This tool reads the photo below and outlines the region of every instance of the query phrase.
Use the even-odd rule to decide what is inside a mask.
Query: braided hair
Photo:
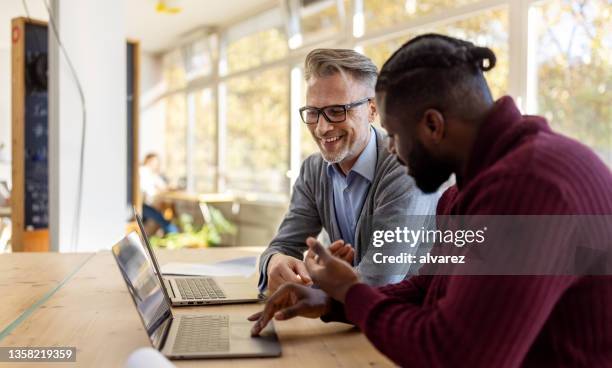
[[[495,66],[496,60],[495,54],[489,48],[476,46],[470,42],[438,34],[430,34],[415,37],[403,45],[386,61],[381,70],[376,85],[376,93],[384,93],[386,109],[397,109],[410,118],[418,120],[426,109],[433,108],[447,115],[468,119],[474,103],[492,103],[491,94],[483,74],[484,71],[489,71]]]

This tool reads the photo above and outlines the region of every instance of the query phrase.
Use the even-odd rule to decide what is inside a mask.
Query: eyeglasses
[[[321,113],[327,122],[332,123],[340,123],[346,121],[347,111],[353,108],[368,102],[374,98],[365,98],[348,104],[340,105],[332,105],[319,108],[306,106],[299,109],[300,115],[303,122],[307,124],[317,124]]]

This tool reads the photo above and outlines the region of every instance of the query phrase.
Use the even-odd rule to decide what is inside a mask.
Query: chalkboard
[[[49,195],[48,186],[48,50],[47,27],[42,25],[25,23],[25,62],[24,131],[24,170],[25,178],[24,197],[25,215],[24,222],[26,230],[48,228],[48,199]]]

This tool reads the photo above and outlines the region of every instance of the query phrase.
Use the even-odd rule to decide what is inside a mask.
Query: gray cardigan
[[[371,239],[373,230],[388,229],[394,230],[398,226],[407,226],[411,228],[432,227],[430,220],[435,212],[438,194],[425,195],[416,187],[413,178],[407,175],[405,167],[401,166],[395,156],[386,151],[385,132],[374,128],[376,134],[377,154],[375,175],[369,189],[357,222],[354,247],[356,268],[363,282],[373,285],[381,285],[402,280],[408,274],[416,274],[416,269],[407,265],[398,270],[398,266],[372,265],[371,253],[382,249],[371,246]],[[342,238],[335,216],[332,181],[327,174],[327,164],[319,152],[311,155],[303,162],[298,179],[294,185],[289,210],[281,224],[277,234],[268,247],[262,254],[259,261],[260,275],[259,287],[262,291],[267,285],[267,267],[270,257],[277,252],[302,260],[304,252],[307,248],[305,241],[308,236],[317,236],[324,227],[332,242]],[[422,254],[426,247],[418,246],[408,250],[414,254]],[[412,215],[431,215],[429,216],[410,216]]]

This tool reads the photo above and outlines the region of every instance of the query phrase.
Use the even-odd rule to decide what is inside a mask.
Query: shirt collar
[[[361,176],[370,182],[372,182],[375,175],[377,156],[376,133],[372,126],[370,129],[370,137],[368,143],[347,175],[347,178],[353,172]],[[336,164],[328,163],[327,170],[330,177],[334,170],[338,174],[343,174]]]

